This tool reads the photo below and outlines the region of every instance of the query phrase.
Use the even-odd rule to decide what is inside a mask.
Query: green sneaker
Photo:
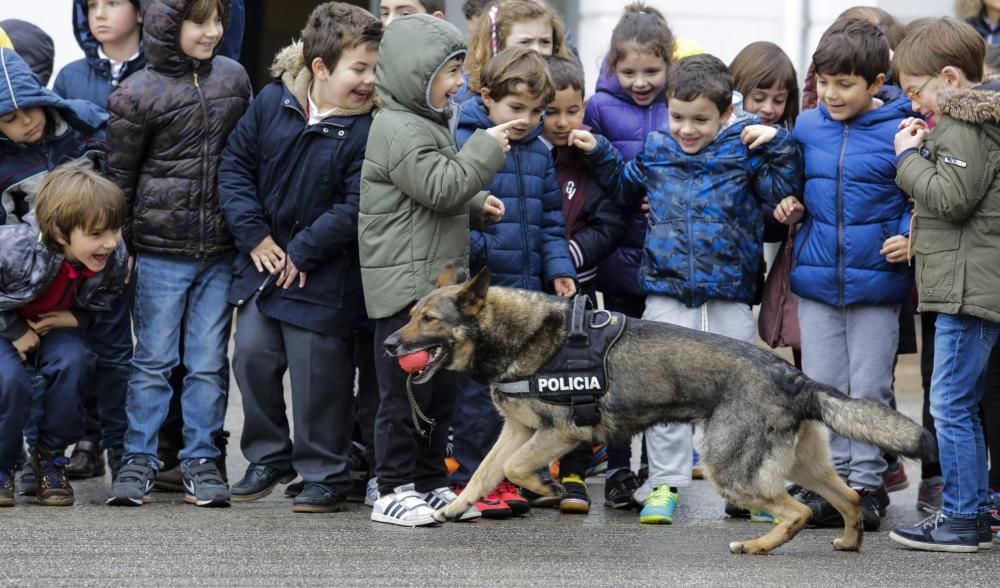
[[[673,520],[673,516],[679,500],[679,494],[671,491],[668,485],[659,486],[645,499],[643,507],[640,513],[640,522],[643,524],[671,524]]]
[[[776,524],[780,523],[780,519],[768,512],[763,510],[751,509],[750,512],[750,519],[752,522]]]

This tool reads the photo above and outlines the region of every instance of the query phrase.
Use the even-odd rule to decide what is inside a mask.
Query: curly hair
[[[469,44],[469,50],[465,65],[470,90],[477,93],[480,88],[480,75],[487,62],[498,52],[506,48],[506,41],[514,24],[534,20],[546,20],[552,28],[552,54],[566,58],[571,56],[565,41],[565,29],[561,18],[551,7],[532,0],[503,0],[492,5],[489,12],[482,13],[475,25],[474,33]],[[493,8],[497,9],[495,15],[491,16]],[[496,44],[496,51],[494,51],[494,33]]]

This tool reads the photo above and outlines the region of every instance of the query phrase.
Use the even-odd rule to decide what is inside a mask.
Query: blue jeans
[[[232,254],[203,259],[147,254],[139,254],[136,262],[133,319],[136,340],[127,400],[128,430],[125,437],[125,459],[142,456],[163,467],[156,457],[159,430],[165,420],[173,391],[168,380],[170,373],[181,362],[179,346],[183,336],[185,374],[181,399],[181,408],[184,421],[183,433],[185,446],[179,454],[180,459],[216,458],[220,453],[212,439],[222,429],[226,410],[228,365],[227,350],[233,309],[226,301],[227,291],[231,282]]]
[[[126,291],[112,302],[110,311],[99,316],[97,320],[87,332],[88,341],[97,355],[97,370],[93,385],[95,389],[101,433],[102,446],[106,449],[113,450],[122,448],[128,423],[125,409],[133,348],[130,309],[131,286]]]
[[[934,418],[944,484],[942,513],[951,518],[975,518],[978,514],[989,510],[987,455],[978,406],[983,395],[985,370],[992,349],[1000,333],[1000,325],[986,320],[966,315],[938,314],[934,344],[935,358],[930,393],[931,413]]]
[[[44,379],[44,391],[41,395],[41,413],[37,421],[37,443],[50,450],[61,451],[81,437],[83,428],[81,409],[83,392],[95,370],[96,358],[88,347],[82,334],[78,329],[65,328],[51,331],[42,337],[40,346],[28,356],[28,363],[34,366]],[[29,420],[35,394],[35,385],[39,382],[21,359],[10,340],[0,337],[0,469],[11,469],[22,455],[22,433]]]

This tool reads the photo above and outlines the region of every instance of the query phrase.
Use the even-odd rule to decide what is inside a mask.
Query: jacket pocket
[[[960,297],[954,295],[958,256],[961,239],[961,230],[949,227],[930,227],[924,226],[915,231],[914,247],[917,253],[917,280],[919,297],[922,302],[958,302]]]

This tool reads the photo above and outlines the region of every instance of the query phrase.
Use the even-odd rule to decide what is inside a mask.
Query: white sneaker
[[[449,486],[443,486],[427,493],[422,496],[426,503],[436,511],[449,505],[459,498]],[[462,515],[458,517],[458,521],[466,521],[482,517],[482,513],[474,506],[470,506]]]
[[[366,488],[366,495],[364,501],[365,506],[373,507],[379,496],[377,477],[373,477],[368,480]]]
[[[374,503],[371,517],[372,521],[387,523],[409,527],[432,525],[437,524],[433,516],[434,510],[423,499],[421,494],[415,491],[413,483],[394,488],[394,492],[380,497]]]

